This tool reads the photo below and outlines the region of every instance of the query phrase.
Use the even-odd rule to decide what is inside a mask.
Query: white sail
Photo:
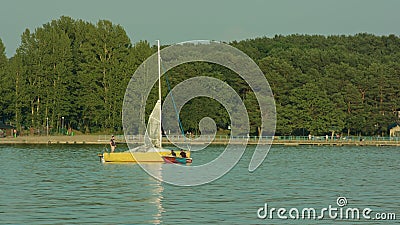
[[[151,147],[153,146],[157,148],[161,148],[160,130],[161,120],[160,122],[161,108],[161,102],[162,101],[158,100],[152,112],[149,117],[147,128],[147,135],[151,142],[152,146],[149,147]]]
[[[160,81],[161,73],[161,69],[160,65],[161,61],[160,54],[160,46],[159,41],[157,41],[158,45],[158,91],[159,97],[153,110],[149,117],[144,137],[144,145],[129,150],[129,152],[148,152],[163,151],[162,147],[161,114],[161,79]]]

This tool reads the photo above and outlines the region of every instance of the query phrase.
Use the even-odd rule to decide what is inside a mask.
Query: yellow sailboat
[[[152,112],[149,117],[148,124],[145,135],[145,145],[134,148],[124,152],[114,152],[112,153],[106,152],[98,154],[102,162],[114,162],[118,163],[133,162],[156,162],[154,163],[164,162],[162,156],[171,156],[171,150],[162,148],[162,140],[161,117],[161,71],[160,44],[158,40],[158,72],[159,98]],[[190,150],[185,150],[186,156],[190,159]]]
[[[162,158],[162,156],[170,156],[172,152],[168,151],[161,151],[157,152],[124,152],[104,153],[99,155],[101,158],[102,162],[113,162],[120,163],[139,162],[156,162],[156,163],[160,162],[160,163],[165,161]],[[190,151],[185,151],[188,155],[189,158],[190,156]]]

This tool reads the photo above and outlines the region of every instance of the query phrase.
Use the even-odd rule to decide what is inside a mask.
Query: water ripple
[[[321,208],[336,204],[336,197],[346,196],[351,207],[369,207],[379,211],[395,212],[399,215],[400,190],[399,181],[400,157],[398,148],[358,147],[317,147],[313,146],[285,147],[273,146],[265,162],[253,174],[246,171],[251,157],[251,147],[236,167],[229,173],[215,182],[197,187],[180,187],[164,184],[148,176],[137,164],[100,164],[95,156],[100,150],[98,146],[82,145],[58,145],[44,146],[16,145],[14,146],[0,146],[2,179],[0,186],[2,193],[0,204],[0,223],[9,224],[182,224],[236,224],[295,223],[295,221],[265,221],[256,218],[257,209],[266,203],[275,207],[310,207]],[[223,150],[223,146],[214,146],[202,151],[193,153],[194,165],[202,164],[214,158]],[[299,221],[306,224],[318,224],[322,221]],[[340,224],[352,224],[356,221],[334,221]]]

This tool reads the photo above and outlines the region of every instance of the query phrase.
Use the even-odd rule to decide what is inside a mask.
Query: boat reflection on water
[[[163,223],[162,216],[162,215],[165,211],[162,204],[163,200],[163,195],[164,188],[161,181],[150,176],[147,178],[153,181],[151,184],[152,196],[150,203],[155,205],[156,209],[156,211],[153,215],[153,221],[147,221],[150,223],[155,224],[159,224]],[[155,174],[158,176],[156,177],[162,177],[162,164],[158,163],[142,163],[141,165],[146,171],[150,171]]]

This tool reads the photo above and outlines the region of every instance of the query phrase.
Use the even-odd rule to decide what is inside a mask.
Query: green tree
[[[9,65],[8,60],[5,53],[5,47],[1,39],[0,40],[0,93],[2,97],[0,99],[0,111],[1,109],[0,121],[3,121],[7,119],[10,115],[7,113],[9,105],[12,104],[12,99],[9,98],[9,94],[8,94],[10,90],[9,82],[10,76],[7,75]]]
[[[115,25],[108,21],[99,21],[96,27],[88,23],[85,39],[87,40],[80,46],[79,52],[81,60],[78,73],[80,83],[82,90],[79,96],[82,113],[82,120],[86,132],[89,132],[89,127],[100,129],[110,129],[114,130],[117,127],[121,127],[120,117],[123,94],[131,75],[126,68],[129,52],[131,47],[130,40],[121,26]]]
[[[341,131],[344,127],[344,116],[342,112],[336,108],[334,103],[329,98],[325,90],[321,90],[316,83],[308,83],[301,87],[293,89],[290,93],[290,104],[287,106],[292,109],[295,114],[293,115],[292,119],[294,126],[298,129],[305,128],[313,134],[318,135],[326,134],[333,130],[336,131]]]

